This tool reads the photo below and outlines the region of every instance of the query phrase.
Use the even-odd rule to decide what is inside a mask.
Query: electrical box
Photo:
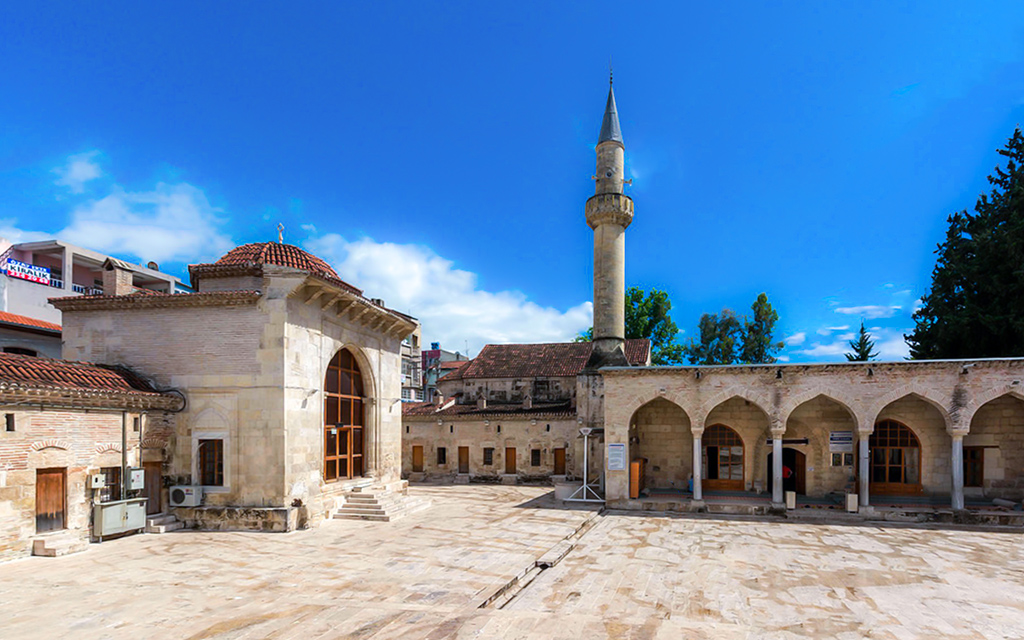
[[[101,489],[105,486],[106,482],[106,474],[99,473],[97,474],[93,474],[89,476],[89,487],[92,489]]]
[[[133,468],[129,470],[129,490],[142,490],[145,486],[145,473],[144,469],[138,468]]]

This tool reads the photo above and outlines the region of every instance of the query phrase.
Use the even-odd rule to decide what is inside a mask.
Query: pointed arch
[[[663,396],[658,396],[643,404],[634,411],[629,420],[629,431],[630,455],[632,459],[642,459],[646,461],[641,481],[641,488],[652,489],[686,489],[693,470],[693,439],[690,416],[681,405]]]
[[[818,398],[822,397],[835,403],[845,409],[857,424],[860,418],[853,407],[857,404],[853,398],[837,389],[832,389],[822,386],[815,387],[799,392],[785,399],[779,409],[779,419],[781,424],[786,424],[794,411],[802,405]]]
[[[628,424],[631,424],[636,412],[646,405],[658,399],[663,399],[683,409],[685,402],[681,394],[669,392],[653,384],[652,386],[641,389],[638,394],[631,397],[629,402],[624,406],[617,407],[615,414],[626,419]],[[692,422],[693,418],[684,408],[684,411]]]
[[[756,407],[767,417],[770,428],[773,422],[773,415],[767,408],[772,406],[771,398],[762,393],[758,393],[749,387],[733,387],[721,391],[712,396],[707,400],[701,403],[698,419],[700,428],[706,427],[705,423],[709,415],[718,407],[733,399],[743,400]]]
[[[889,393],[877,399],[870,407],[866,415],[872,425],[877,423],[882,412],[890,405],[905,398],[916,398],[923,401],[936,409],[942,418],[948,431],[953,423],[950,413],[945,407],[945,398],[938,397],[932,390],[917,386],[904,386]]]
[[[971,394],[965,411],[964,422],[969,425],[973,420],[975,414],[985,405],[992,401],[1006,396],[1015,398],[1024,401],[1024,389],[1020,389],[1020,385],[1006,385],[985,389],[975,394]]]

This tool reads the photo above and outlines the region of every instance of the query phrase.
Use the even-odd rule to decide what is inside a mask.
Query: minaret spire
[[[625,230],[633,219],[633,201],[623,194],[624,180],[624,147],[613,89],[613,75],[609,68],[609,92],[596,151],[597,165],[595,194],[586,202],[586,220],[594,232],[594,319],[593,336],[594,346],[586,368],[593,370],[603,366],[628,366],[623,349],[625,336],[624,315],[625,280],[624,276],[625,256]]]

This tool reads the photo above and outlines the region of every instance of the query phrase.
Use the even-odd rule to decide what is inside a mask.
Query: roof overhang
[[[0,382],[0,406],[34,405],[79,408],[146,411],[151,410],[173,412],[180,411],[184,406],[185,402],[183,397],[177,394],[154,392],[129,392],[82,389],[71,389],[42,385],[29,385],[13,382]]]
[[[330,279],[324,278],[310,273],[303,283],[292,292],[291,296],[310,306],[317,306],[324,313],[332,314],[340,320],[357,324],[371,331],[376,331],[397,339],[403,339],[414,331],[419,325],[416,319],[383,306]]]

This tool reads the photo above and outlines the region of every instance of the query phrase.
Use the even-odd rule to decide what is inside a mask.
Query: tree
[[[740,320],[732,310],[726,308],[719,314],[702,314],[698,327],[699,339],[691,339],[682,352],[691,364],[710,365],[742,363],[753,364],[771,363],[776,361],[774,354],[785,345],[782,341],[775,342],[772,338],[778,314],[768,301],[766,294],[761,293],[751,307],[753,317]]]
[[[870,361],[879,354],[872,352],[875,344],[865,327],[862,319],[859,331],[856,338],[848,343],[853,352],[844,354],[848,361]]]
[[[741,339],[743,330],[739,320],[733,311],[724,308],[720,314],[702,314],[698,325],[699,340],[691,339],[683,349],[683,353],[691,364],[710,365],[735,363],[737,356],[737,345]]]
[[[773,363],[777,360],[773,355],[785,345],[782,341],[772,342],[772,336],[775,324],[779,317],[769,302],[765,293],[761,293],[752,305],[753,318],[744,322],[744,329],[741,344],[740,360],[745,363],[756,364]]]
[[[682,345],[675,342],[678,331],[678,327],[670,317],[671,303],[666,292],[656,289],[645,293],[643,289],[636,287],[630,287],[625,294],[625,338],[630,339],[650,339],[652,343],[651,362],[656,365],[679,364],[682,357]],[[577,336],[575,342],[590,342],[593,338],[593,326]]]
[[[1024,136],[1018,127],[1003,149],[996,151],[1008,160],[1005,169],[998,166],[988,180],[993,187],[989,194],[980,194],[972,214],[965,210],[950,215],[945,239],[937,248],[937,261],[932,273],[932,284],[914,315],[915,327],[911,334],[905,336],[913,359],[941,359],[1024,356]]]

